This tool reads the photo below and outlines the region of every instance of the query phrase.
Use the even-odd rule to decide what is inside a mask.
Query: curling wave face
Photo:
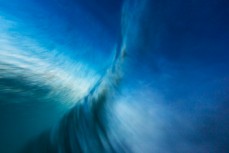
[[[70,109],[76,105],[82,105],[82,99],[88,96],[89,93],[96,85],[106,73],[108,65],[112,65],[111,57],[116,53],[113,53],[114,44],[105,28],[102,28],[98,21],[80,5],[74,4],[74,9],[79,8],[76,12],[72,9],[67,11],[65,7],[60,5],[61,1],[57,4],[50,6],[49,2],[23,1],[27,3],[19,4],[13,12],[12,10],[19,2],[10,2],[0,1],[1,6],[0,29],[1,33],[0,40],[0,97],[1,101],[0,122],[0,133],[1,137],[0,142],[0,152],[19,152],[21,149],[26,151],[33,152],[47,152],[45,142],[47,146],[55,136],[53,136],[55,130],[54,125],[59,126],[58,121]],[[84,15],[86,18],[80,20],[81,24],[77,21],[69,23],[66,19],[72,11],[76,13],[74,18]],[[49,129],[53,129],[52,132],[45,134],[44,143],[40,144],[38,135]],[[37,145],[26,145],[31,147],[24,147],[31,139],[35,139]],[[56,139],[56,141],[63,141],[65,136],[59,131],[56,136],[61,135],[62,140]],[[61,143],[59,142],[55,145],[55,153],[62,149],[58,149]],[[62,15],[56,18],[55,14],[59,11],[65,11]],[[95,35],[97,38],[98,32],[100,35],[100,39],[94,40]],[[71,120],[72,124],[80,121]],[[71,29],[72,26],[77,26],[77,28]],[[72,139],[68,143],[74,143]],[[65,145],[61,147],[69,148]],[[70,133],[76,130],[72,129]],[[38,21],[42,18],[42,22]],[[65,38],[62,40],[63,34]],[[104,42],[104,45],[99,43]]]

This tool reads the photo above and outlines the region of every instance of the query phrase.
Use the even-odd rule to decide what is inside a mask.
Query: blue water
[[[224,0],[194,0],[190,1],[144,0],[43,0],[0,0],[0,153],[125,153],[229,153],[229,123],[228,119],[229,111],[229,73],[228,69],[229,45],[229,3]]]

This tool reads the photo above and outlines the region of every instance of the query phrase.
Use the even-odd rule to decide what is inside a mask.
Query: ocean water
[[[0,153],[162,153],[229,153],[229,70],[229,51],[229,2],[222,0],[199,0],[185,1],[177,0],[171,1],[163,0],[49,0],[0,0]]]

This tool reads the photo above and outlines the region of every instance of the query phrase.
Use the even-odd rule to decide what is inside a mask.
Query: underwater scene
[[[0,153],[229,153],[229,1],[221,0],[92,0],[0,0]]]

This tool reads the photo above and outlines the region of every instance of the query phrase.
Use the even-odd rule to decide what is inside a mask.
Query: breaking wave
[[[46,1],[40,0],[0,1],[0,153],[127,153],[131,152],[138,153],[209,153],[228,152],[229,125],[228,120],[228,90],[229,79],[227,55],[229,30],[227,2],[210,0],[196,0],[188,2],[179,0],[174,1],[156,0],[116,0],[112,1],[98,0],[54,0]]]

